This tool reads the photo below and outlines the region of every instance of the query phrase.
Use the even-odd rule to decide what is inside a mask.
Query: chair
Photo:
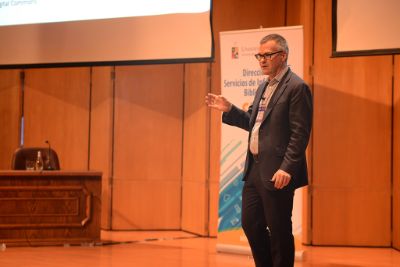
[[[47,147],[18,147],[14,153],[12,159],[11,169],[16,170],[26,170],[26,160],[34,161],[36,160],[38,151],[40,151],[43,159],[44,165],[44,170],[60,170],[60,166],[58,156],[56,152],[52,149]]]

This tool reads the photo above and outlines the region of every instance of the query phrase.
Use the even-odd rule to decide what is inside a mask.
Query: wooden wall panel
[[[374,246],[390,246],[391,237],[391,134],[392,70],[392,56],[379,56],[344,58],[330,58],[331,52],[331,1],[315,1],[315,47],[314,61],[315,65],[314,80],[314,103],[313,158],[313,245],[351,245]]]
[[[0,169],[6,170],[11,168],[11,163],[12,155],[20,143],[20,129],[21,105],[20,70],[0,70],[0,141]]]
[[[210,64],[201,63],[203,64],[185,64],[185,89],[183,137],[183,167],[182,178],[183,182],[182,193],[182,229],[194,233],[202,235],[209,235],[208,222],[218,222],[217,214],[209,214],[209,191],[208,187],[209,175],[209,126],[209,111],[207,107],[204,103],[204,97],[209,91],[209,82],[208,73]],[[210,215],[213,219],[208,220]]]
[[[56,151],[59,157],[62,170],[83,170],[88,169],[89,127],[90,79],[90,68],[85,67],[83,68],[63,68],[41,69],[29,69],[25,71],[25,92],[24,103],[25,125],[24,134],[25,146],[46,146],[45,140],[49,140],[52,146]]]
[[[114,162],[113,197],[113,229],[180,229],[181,215],[182,126],[183,116],[183,65],[178,64],[174,65],[161,65],[116,67],[115,104]]]
[[[111,225],[112,181],[113,131],[113,78],[112,80],[113,67],[108,66],[104,67],[92,67],[92,84],[90,122],[90,153],[89,170],[98,170],[103,173],[102,180],[102,200],[101,225],[102,229],[110,229]]]
[[[212,64],[211,71],[211,92],[217,94],[221,93],[220,55],[219,32],[224,31],[241,30],[258,28],[261,26],[265,28],[270,27],[285,26],[285,13],[286,11],[285,0],[255,0],[250,2],[239,0],[221,0],[219,1],[213,1],[213,27],[215,46],[215,60]],[[218,212],[219,177],[220,171],[219,167],[220,157],[220,143],[221,121],[221,113],[217,111],[211,111],[210,124],[210,212]],[[217,223],[210,223],[210,236],[217,236]]]
[[[394,98],[393,105],[394,103],[393,111],[394,109],[393,120],[393,184],[393,201],[392,199],[393,207],[392,213],[393,215],[393,230],[392,235],[393,245],[395,248],[400,250],[400,55],[394,56],[395,60],[394,71]]]
[[[313,80],[312,73],[314,46],[313,48],[314,32],[314,0],[287,0],[286,22],[286,26],[303,25],[304,41],[304,69],[303,78],[313,91]],[[310,244],[312,235],[312,205],[311,207],[312,197],[310,187],[305,187],[301,189],[303,196],[302,215],[302,242],[306,244]],[[309,177],[309,182],[311,185],[313,175],[312,171],[313,159],[312,149],[313,145],[313,135],[312,133],[306,153],[307,157]]]
[[[294,26],[301,25],[303,26],[304,42],[304,68],[303,79],[312,87],[312,74],[310,70],[313,64],[313,42],[314,34],[313,36],[314,27],[313,22],[314,24],[314,0],[288,0],[287,5],[286,26]]]

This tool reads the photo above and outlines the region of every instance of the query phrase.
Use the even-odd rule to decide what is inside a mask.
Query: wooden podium
[[[9,245],[30,245],[28,246],[67,244],[80,244],[96,242],[100,240],[101,185],[102,172],[88,171],[0,171],[0,242]]]

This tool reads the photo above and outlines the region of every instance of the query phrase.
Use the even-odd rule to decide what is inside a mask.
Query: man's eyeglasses
[[[271,60],[273,55],[283,52],[281,49],[280,51],[272,52],[273,53],[269,53],[259,54],[261,53],[255,54],[256,59],[259,61],[263,60],[261,59],[267,60],[267,59]]]

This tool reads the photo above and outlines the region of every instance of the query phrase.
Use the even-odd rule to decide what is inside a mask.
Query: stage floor
[[[120,231],[108,232],[102,231],[103,242],[98,244],[83,244],[79,246],[70,246],[36,247],[7,247],[4,251],[0,251],[0,266],[28,267],[86,267],[90,266],[105,267],[120,267],[124,266],[145,267],[159,266],[166,267],[248,267],[255,266],[250,256],[221,253],[217,253],[215,249],[217,240],[213,238],[204,238],[184,232],[176,231],[144,232],[125,232]],[[331,247],[315,247],[303,246],[304,255],[303,260],[296,260],[295,267],[400,267],[400,252],[394,249],[382,248],[353,248]]]

